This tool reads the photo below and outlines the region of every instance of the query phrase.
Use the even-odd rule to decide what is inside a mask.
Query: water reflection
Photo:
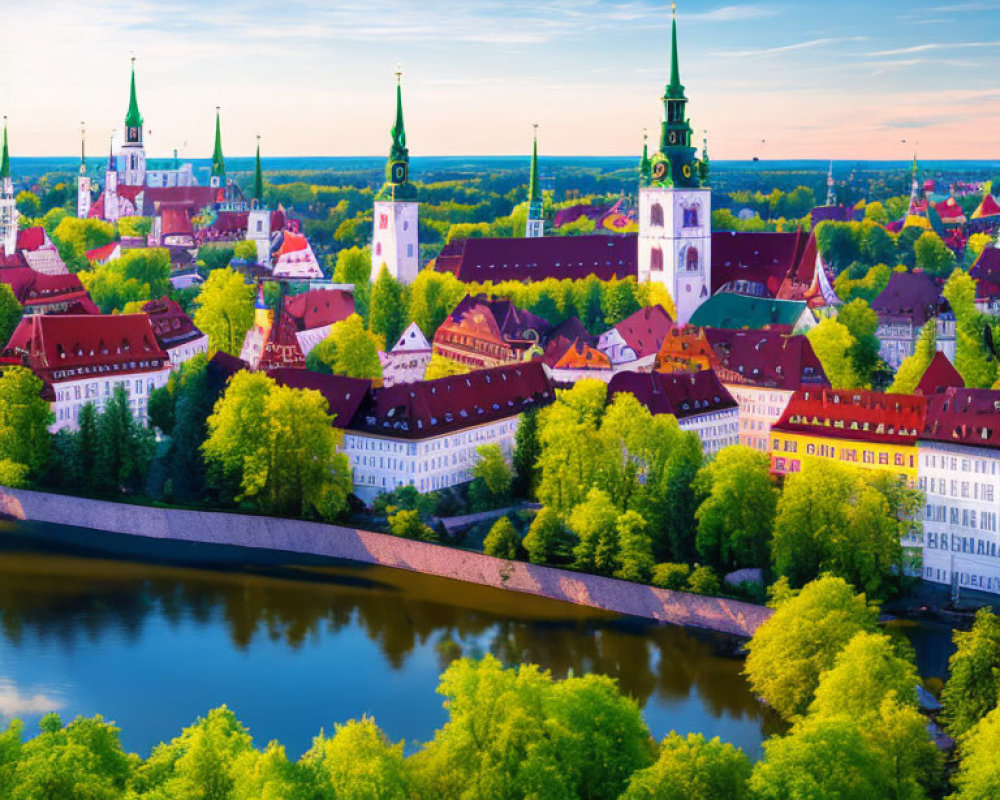
[[[394,673],[407,673],[414,658],[438,669],[459,652],[468,655],[490,651],[508,663],[536,662],[559,676],[597,672],[612,676],[643,706],[670,706],[671,713],[692,716],[675,724],[681,730],[704,730],[703,718],[726,718],[726,726],[741,721],[754,729],[751,746],[780,725],[752,696],[740,674],[742,661],[717,655],[730,643],[720,637],[694,635],[679,629],[645,624],[566,604],[387,569],[308,563],[261,563],[252,568],[198,569],[66,554],[66,546],[45,545],[9,527],[0,531],[0,629],[7,645],[28,655],[40,649],[85,657],[111,640],[128,643],[137,652],[153,637],[165,638],[161,627],[190,639],[225,636],[250,680],[254,662],[244,657],[271,658],[324,645],[332,638],[362,631]],[[746,729],[739,736],[747,743]]]

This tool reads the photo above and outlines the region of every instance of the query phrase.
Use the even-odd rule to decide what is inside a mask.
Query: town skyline
[[[534,6],[480,2],[450,13],[437,1],[416,9],[392,0],[330,10],[310,2],[295,3],[277,20],[260,4],[201,8],[184,1],[168,5],[101,0],[97,15],[58,1],[40,9],[9,9],[10,46],[0,57],[0,91],[18,156],[64,156],[79,150],[79,121],[87,122],[89,154],[102,153],[112,129],[122,129],[130,56],[137,57],[137,82],[151,156],[201,157],[211,152],[214,107],[222,106],[225,148],[235,155],[251,154],[259,132],[266,156],[373,156],[385,152],[397,61],[404,66],[404,99],[413,155],[516,155],[529,151],[533,123],[539,123],[542,156],[639,155],[643,128],[656,132],[660,95],[669,71],[669,4],[658,1],[555,3]],[[783,3],[724,4],[688,0],[677,7],[682,30],[681,71],[697,141],[708,128],[710,155],[719,160],[816,158],[901,160],[912,157],[982,159],[996,155],[990,132],[1000,120],[1000,91],[988,83],[1000,3],[886,2],[859,32],[860,2],[836,12],[812,8],[807,21]],[[29,29],[42,24],[48,32],[54,57],[36,65],[27,80],[12,80],[16,65],[31,59]],[[61,84],[70,102],[52,103],[38,87]],[[447,28],[435,29],[435,21],[448,18]]]

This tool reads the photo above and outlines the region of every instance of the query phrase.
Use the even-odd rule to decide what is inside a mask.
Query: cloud
[[[63,702],[40,693],[34,695],[22,694],[16,685],[5,679],[0,679],[0,718],[12,718],[27,715],[37,715],[55,711],[63,706]]]
[[[907,47],[873,52],[868,54],[869,57],[880,57],[912,54],[954,49],[971,49],[988,48],[1000,46],[1000,41],[987,41],[983,42],[958,42],[954,43],[938,42],[926,43]]]
[[[778,9],[767,5],[759,5],[746,4],[742,5],[727,5],[706,12],[691,14],[678,14],[681,21],[698,23],[707,22],[740,22],[773,17],[779,14]]]
[[[778,55],[841,43],[866,41],[866,37],[856,37],[832,37],[816,39],[767,48],[727,51],[715,51],[714,56],[727,58],[759,57],[763,56]]]

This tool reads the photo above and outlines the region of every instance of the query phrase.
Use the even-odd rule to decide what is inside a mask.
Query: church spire
[[[542,236],[544,232],[543,201],[539,178],[537,136],[538,124],[534,123],[533,150],[530,168],[528,214],[526,225],[526,237],[533,238]]]
[[[699,172],[693,142],[693,130],[687,117],[687,100],[684,87],[680,80],[676,3],[672,3],[671,44],[671,76],[662,98],[665,114],[662,126],[658,153],[654,156],[652,166],[652,182],[659,186],[671,186],[695,188],[700,185]]]
[[[127,129],[134,128],[141,128],[143,123],[143,119],[140,113],[137,101],[135,77],[135,57],[131,57],[131,79],[129,108],[125,120],[125,125]]]
[[[9,158],[7,122],[6,114],[3,118],[3,137],[2,156],[0,156],[0,179],[5,180],[9,180],[11,176]]]
[[[211,176],[215,177],[224,178],[226,173],[225,164],[223,153],[221,135],[220,107],[216,106],[215,142],[212,158]]]
[[[257,141],[255,169],[253,195],[252,199],[256,201],[258,206],[262,204],[264,191],[263,182],[263,177],[260,154],[260,136],[258,133]]]
[[[836,200],[835,183],[833,173],[833,163],[831,159],[829,165],[829,169],[827,178],[828,194],[827,192],[826,204],[829,208],[836,205]]]
[[[406,137],[404,123],[401,93],[401,86],[402,68],[400,64],[396,71],[397,82],[396,105],[396,115],[394,124],[391,131],[393,143],[391,153],[392,160],[403,160],[408,158],[408,151],[406,145]]]
[[[671,3],[672,17],[672,41],[671,74],[670,82],[667,88],[666,96],[670,99],[684,99],[684,87],[680,81],[679,59],[677,37],[676,3]]]
[[[648,153],[648,131],[644,127],[643,132],[643,144],[642,155],[639,166],[640,185],[645,186],[649,185],[651,178],[651,164]]]
[[[81,161],[79,171],[80,175],[85,175],[87,171],[86,165],[85,144],[85,123],[81,120]]]
[[[392,143],[389,158],[386,167],[386,182],[375,199],[414,201],[417,197],[417,189],[409,180],[409,159],[403,115],[401,88],[402,66],[397,66],[396,73],[397,83],[395,120],[391,131]]]

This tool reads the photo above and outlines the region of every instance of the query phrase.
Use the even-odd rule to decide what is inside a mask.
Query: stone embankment
[[[739,601],[675,592],[618,580],[496,558],[437,545],[402,539],[370,531],[296,520],[226,513],[139,506],[0,487],[0,517],[72,526],[85,529],[161,539],[215,544],[320,556],[413,571],[450,579],[550,598],[675,625],[710,630],[748,639],[772,613],[770,609]]]

